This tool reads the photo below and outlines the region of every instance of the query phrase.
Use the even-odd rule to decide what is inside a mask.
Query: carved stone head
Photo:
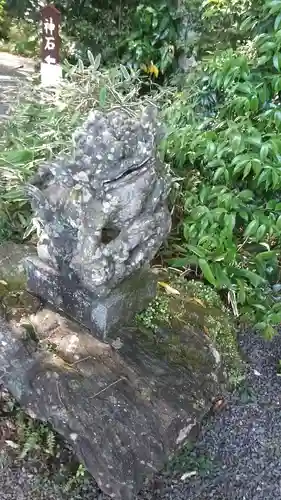
[[[116,109],[106,113],[95,111],[90,114],[83,127],[74,134],[73,154],[71,158],[61,159],[44,167],[34,183],[40,184],[47,172],[48,184],[40,189],[34,185],[27,186],[36,215],[42,228],[38,245],[38,253],[39,257],[62,273],[71,272],[84,287],[99,294],[107,294],[119,283],[150,262],[169,233],[171,220],[167,205],[167,197],[170,189],[171,179],[167,169],[158,158],[156,149],[160,128],[156,118],[156,109],[145,109],[139,118],[134,117],[125,110]]]

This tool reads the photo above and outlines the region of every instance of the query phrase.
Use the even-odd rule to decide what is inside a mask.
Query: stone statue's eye
[[[120,233],[120,230],[116,228],[112,227],[106,227],[102,229],[101,239],[101,243],[103,244],[107,244],[109,243],[118,237]]]

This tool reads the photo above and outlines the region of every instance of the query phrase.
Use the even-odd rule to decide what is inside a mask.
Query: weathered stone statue
[[[106,114],[96,111],[91,114],[82,129],[75,134],[73,157],[48,164],[27,188],[36,217],[41,227],[38,246],[38,258],[27,259],[28,289],[67,313],[103,338],[120,324],[128,321],[139,311],[145,308],[147,304],[155,295],[155,281],[149,271],[149,264],[169,232],[171,219],[167,206],[167,197],[170,186],[170,178],[165,166],[157,159],[156,148],[159,129],[156,119],[155,108],[145,110],[139,119],[133,118],[124,111],[115,110]]]

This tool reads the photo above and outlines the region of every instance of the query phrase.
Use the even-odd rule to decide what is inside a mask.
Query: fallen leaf
[[[227,404],[226,400],[222,397],[218,397],[218,398],[214,400],[212,410],[215,412],[223,410],[225,407],[226,409]]]
[[[182,475],[181,478],[182,481],[186,480],[186,479],[194,476],[197,475],[197,471],[189,471],[191,472],[187,472]]]
[[[189,298],[188,301],[189,302],[195,302],[199,304],[203,307],[206,308],[206,306],[202,300],[195,297],[191,297],[193,298]]]
[[[180,292],[176,289],[172,287],[168,284],[164,282],[158,282],[159,285],[164,288],[167,293],[169,294],[176,295],[180,295]]]
[[[19,448],[19,445],[13,441],[11,440],[5,440],[5,443],[12,448],[15,449]]]

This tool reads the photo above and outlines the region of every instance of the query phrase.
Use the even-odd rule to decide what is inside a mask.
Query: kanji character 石
[[[54,37],[46,37],[45,50],[51,50],[51,51],[55,49],[55,42]]]

